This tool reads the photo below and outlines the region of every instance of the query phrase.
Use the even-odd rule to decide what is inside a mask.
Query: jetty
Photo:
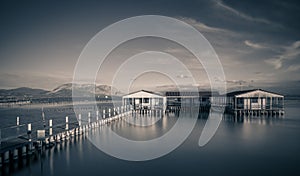
[[[3,128],[0,129],[0,168],[13,163],[17,163],[19,159],[28,158],[35,156],[33,155],[42,150],[45,150],[54,146],[58,143],[69,140],[78,136],[80,136],[92,129],[97,128],[101,126],[121,119],[135,112],[130,105],[113,108],[108,108],[106,111],[105,109],[100,113],[98,110],[96,113],[96,118],[91,116],[91,111],[86,114],[78,114],[77,121],[70,122],[68,116],[65,117],[65,122],[58,124],[53,124],[53,120],[51,118],[47,123],[44,119],[46,119],[43,117],[43,121],[31,122],[32,123],[22,124],[20,122],[20,118],[16,116],[16,125]],[[83,115],[85,116],[83,119]]]

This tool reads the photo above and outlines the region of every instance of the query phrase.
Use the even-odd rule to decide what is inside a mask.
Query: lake
[[[285,103],[285,115],[282,117],[246,117],[237,119],[229,115],[225,115],[216,133],[206,146],[199,147],[198,143],[200,135],[207,119],[207,113],[201,113],[194,128],[188,138],[177,149],[162,157],[147,161],[128,161],[115,158],[101,151],[90,142],[87,138],[88,135],[99,134],[104,134],[104,128],[97,128],[85,135],[73,138],[69,141],[63,142],[50,149],[37,153],[33,157],[22,160],[18,163],[2,168],[1,175],[41,175],[45,176],[60,175],[177,175],[278,175],[298,175],[300,171],[300,113],[300,100],[287,100]],[[173,113],[161,119],[153,119],[156,123],[150,126],[137,126],[131,125],[122,121],[117,121],[108,125],[114,131],[124,137],[134,140],[140,141],[153,139],[160,136],[169,131],[176,122],[177,118]],[[39,121],[41,117],[41,106],[33,107],[0,108],[0,120],[1,128],[15,124],[15,120],[16,116],[20,116],[21,123],[26,123],[32,121]],[[64,118],[67,114],[72,121],[76,121],[71,105],[68,106],[42,107],[47,119],[54,119],[54,123],[60,123],[64,121]],[[134,117],[137,118],[146,118],[144,117]]]

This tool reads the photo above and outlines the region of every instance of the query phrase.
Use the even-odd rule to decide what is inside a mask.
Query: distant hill
[[[22,88],[10,89],[0,89],[0,97],[3,98],[14,98],[12,97],[19,98],[26,98],[39,97],[44,95],[48,93],[48,91],[41,89],[36,89],[25,87],[20,87]]]
[[[14,89],[0,89],[0,101],[2,102],[9,101],[30,100],[35,99],[35,100],[39,99],[60,98],[66,98],[71,99],[72,97],[72,83],[67,83],[57,87],[51,91],[49,91],[41,89],[36,89],[25,87],[18,88]],[[117,96],[121,95],[121,92],[115,88],[110,87],[112,86],[104,85],[82,84],[75,84],[74,86],[76,91],[81,91],[83,96],[88,96],[92,95],[99,96]],[[95,95],[93,92],[93,88],[95,88]]]
[[[79,91],[83,93],[83,95],[89,96],[87,95],[93,95],[93,88],[95,88],[95,94],[96,96],[101,95],[109,95],[107,96],[114,95],[121,95],[121,92],[115,88],[112,87],[107,85],[103,85],[85,84],[74,84],[74,87],[76,91]],[[47,96],[48,95],[56,97],[72,97],[72,83],[67,83],[62,85],[61,85],[51,91],[47,92]]]

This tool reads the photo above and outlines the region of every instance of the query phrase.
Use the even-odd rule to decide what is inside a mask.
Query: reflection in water
[[[109,127],[110,128],[120,136],[131,140],[135,140],[140,141],[153,139],[158,137],[162,135],[168,131],[175,123],[177,119],[173,117],[174,118],[166,117],[142,117],[130,116],[128,117],[127,117],[123,120],[117,121],[110,124]],[[154,120],[156,123],[151,125],[143,126],[145,125],[139,126],[140,123],[151,124]],[[135,121],[139,121],[136,125],[130,124],[133,122],[137,122]],[[126,122],[130,120],[130,123]]]
[[[153,120],[158,122],[154,125],[148,126],[141,126],[133,125],[129,123],[125,124],[123,123],[124,127],[122,126],[117,128],[113,128],[120,122],[113,122],[112,125],[102,126],[100,131],[94,134],[93,133],[89,134],[89,138],[92,143],[100,149],[106,153],[110,155],[121,159],[135,161],[148,160],[156,158],[164,155],[172,151],[185,140],[193,129],[197,121],[197,114],[188,112],[192,116],[189,116],[183,113],[180,113],[180,117],[177,118],[168,116],[162,117],[169,119],[163,121],[160,117],[144,116],[140,117],[134,116],[128,116],[122,120],[129,121],[124,119],[131,119],[130,122],[137,120],[139,120],[139,124],[143,121],[149,121]],[[119,135],[122,134],[128,135],[126,137]],[[167,125],[162,125],[163,122],[167,123]],[[161,126],[166,126],[166,129],[165,129]],[[157,117],[160,120],[156,120]],[[132,139],[133,136],[136,139]],[[174,122],[170,123],[167,122]]]
[[[130,124],[137,126],[142,126],[142,127],[154,125],[156,123],[163,117],[161,113],[148,113],[144,114],[138,113],[134,113],[130,116],[134,118],[125,118],[122,120]]]
[[[84,135],[76,136],[67,141],[63,141],[52,148],[36,154],[29,158],[25,158],[21,159],[17,162],[2,167],[2,175],[43,175],[47,176],[60,175],[100,175],[121,175],[125,173],[131,175],[138,173],[142,175],[158,175],[162,173],[168,173],[172,175],[221,175],[225,174],[234,175],[241,175],[246,173],[250,175],[291,175],[296,172],[300,171],[298,166],[300,155],[299,151],[300,145],[299,139],[300,135],[299,109],[292,116],[290,115],[283,118],[275,117],[236,117],[228,114],[224,116],[216,134],[206,146],[200,148],[197,144],[199,137],[208,117],[208,113],[200,113],[194,130],[188,139],[178,148],[171,153],[159,159],[138,163],[121,161],[105,154],[96,148],[87,140],[87,136],[94,136],[98,134],[105,136],[105,140],[110,140],[111,134],[106,132],[106,128],[109,128],[119,135],[128,139],[141,141],[154,139],[168,132],[174,125],[178,119],[173,113],[158,120],[155,117],[140,117],[130,120],[148,121],[152,122],[157,120],[155,124],[148,126],[138,126],[130,124],[123,120],[114,122],[102,127],[93,129]],[[179,112],[185,116],[186,121],[190,120],[190,115],[196,113],[193,111]]]
[[[233,114],[225,114],[223,117],[223,121],[227,122],[242,123],[249,123],[263,125],[273,125],[274,123],[278,124],[277,123],[283,122],[284,118],[285,120],[284,116],[250,116],[237,116]]]
[[[54,149],[52,148],[53,149],[49,149],[48,152],[49,161],[50,175],[53,175],[53,171],[54,167],[53,164],[54,160],[53,156],[54,154],[53,153]]]
[[[39,150],[34,153],[31,157],[24,157],[19,159],[18,162],[14,162],[4,165],[1,169],[1,175],[8,175],[22,173],[21,175],[54,175],[55,170],[62,168],[57,167],[57,163],[55,166],[55,162],[58,162],[61,158],[65,161],[67,168],[73,167],[70,165],[71,161],[71,153],[70,151],[74,146],[80,155],[82,160],[84,152],[82,148],[84,136],[76,136],[68,141],[62,141],[61,143],[57,143],[54,147],[47,149],[43,146],[43,150]]]

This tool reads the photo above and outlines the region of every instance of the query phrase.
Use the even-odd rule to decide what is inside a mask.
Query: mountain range
[[[106,85],[81,84],[77,84],[67,83],[62,85],[61,85],[52,90],[34,89],[35,88],[22,87],[14,89],[0,89],[0,99],[3,100],[27,100],[32,99],[53,98],[71,98],[72,96],[72,86],[74,86],[75,90],[78,91],[83,92],[83,95],[107,96],[112,96],[110,95],[118,96],[122,94],[119,90],[110,86]],[[95,88],[95,95],[93,92],[93,88]]]
[[[91,97],[91,95],[101,99],[102,98],[108,96],[122,96],[124,93],[115,88],[111,86],[105,85],[83,84],[77,84],[67,83],[59,86],[52,90],[47,90],[23,87],[12,89],[0,89],[0,101],[3,102],[15,101],[24,100],[36,100],[38,101],[43,99],[47,99],[72,100],[72,86],[74,86],[76,92],[80,92],[81,97]],[[164,86],[159,86],[155,88],[155,92],[178,91],[178,89],[172,85],[166,85]],[[279,88],[273,87],[272,91],[281,93]],[[283,94],[289,96],[295,96],[300,97],[298,93],[292,94]],[[205,91],[210,90],[207,88],[199,88],[199,91]],[[189,86],[185,87],[180,87],[184,90],[188,90]],[[228,92],[236,90],[229,88]]]

